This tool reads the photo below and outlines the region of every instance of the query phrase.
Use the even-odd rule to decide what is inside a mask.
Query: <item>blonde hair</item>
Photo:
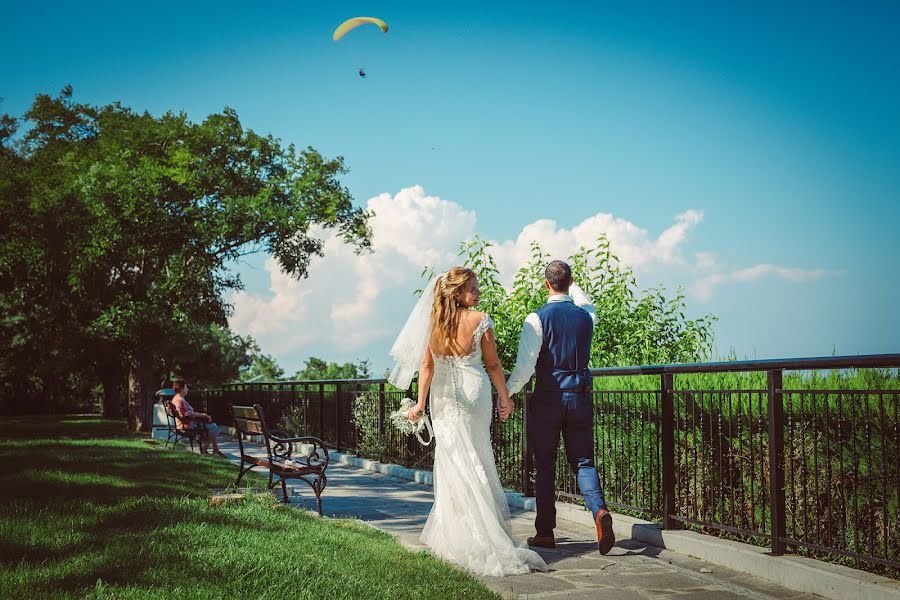
[[[456,335],[460,316],[465,309],[459,306],[457,296],[465,284],[476,277],[475,271],[464,267],[454,267],[438,279],[435,285],[432,313],[432,339],[436,339],[445,347],[456,353],[462,349],[456,339]]]

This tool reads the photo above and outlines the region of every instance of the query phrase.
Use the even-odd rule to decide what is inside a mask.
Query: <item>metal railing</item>
[[[819,558],[852,560],[857,565],[898,577],[900,564],[900,379],[895,371],[883,372],[868,385],[827,387],[827,376],[809,382],[797,373],[852,369],[870,373],[900,367],[900,354],[748,361],[594,369],[595,455],[607,501],[614,509],[661,521],[665,528],[689,527],[770,546],[774,556],[785,553],[788,547]],[[392,428],[386,415],[409,393],[395,390],[384,379],[233,384],[201,393],[206,408],[219,423],[228,424],[228,405],[260,403],[275,423],[291,423],[298,434],[320,436],[331,447],[405,465],[430,469],[434,452]],[[527,442],[529,392],[517,395],[518,411],[503,425],[495,415],[491,431],[498,471],[505,486],[533,494],[533,466]],[[556,476],[559,496],[578,500],[578,488],[561,452]],[[857,384],[860,377],[839,380]]]

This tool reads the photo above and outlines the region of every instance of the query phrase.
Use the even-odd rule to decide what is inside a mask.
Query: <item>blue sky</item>
[[[653,242],[687,211],[701,212],[671,255],[636,265],[640,285],[686,286],[690,314],[715,313],[719,353],[772,357],[897,352],[900,246],[900,3],[870,0],[865,2],[748,3],[737,7],[716,2],[553,4],[455,3],[441,7],[415,3],[226,3],[5,3],[0,70],[0,110],[21,115],[37,92],[54,92],[71,82],[79,100],[100,104],[119,100],[139,111],[185,111],[195,120],[230,105],[246,126],[347,160],[345,183],[361,206],[383,193],[390,196],[383,215],[399,219],[407,199],[426,219],[438,205],[447,219],[474,212],[474,224],[451,231],[479,233],[502,244],[543,218],[556,221],[552,232],[569,231],[602,212],[646,232],[628,243]],[[407,300],[386,289],[414,284],[405,277],[368,292],[372,304],[390,307],[364,317],[383,321],[367,338],[348,343],[335,327],[311,342],[287,334],[304,323],[299,318],[277,327],[258,323],[281,293],[281,309],[309,315],[351,304],[352,294],[336,291],[329,273],[361,268],[345,256],[341,264],[325,262],[304,282],[285,290],[260,255],[239,266],[248,288],[236,301],[235,329],[252,334],[292,372],[311,354],[337,360],[366,357],[381,366]],[[379,16],[391,25],[386,35],[373,26],[356,29],[335,45],[330,34],[343,19],[357,15]],[[417,269],[384,250],[395,268]],[[403,201],[399,192],[414,186],[422,189]],[[704,294],[701,281],[717,283]]]

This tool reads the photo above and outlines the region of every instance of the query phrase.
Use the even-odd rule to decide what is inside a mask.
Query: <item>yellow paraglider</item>
[[[333,40],[336,42],[342,38],[349,31],[363,24],[371,23],[377,25],[385,34],[388,30],[388,24],[380,19],[372,17],[355,17],[347,20],[337,27],[333,34]]]

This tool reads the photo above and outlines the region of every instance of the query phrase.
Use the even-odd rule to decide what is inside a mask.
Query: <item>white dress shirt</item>
[[[530,379],[534,374],[537,360],[543,343],[542,325],[537,313],[530,313],[526,318],[520,338],[519,347],[515,366],[507,383],[511,395],[517,393]],[[577,285],[571,284],[568,294],[553,294],[549,296],[548,303],[557,302],[573,302],[589,314],[595,327],[598,319],[594,306],[584,292]]]

